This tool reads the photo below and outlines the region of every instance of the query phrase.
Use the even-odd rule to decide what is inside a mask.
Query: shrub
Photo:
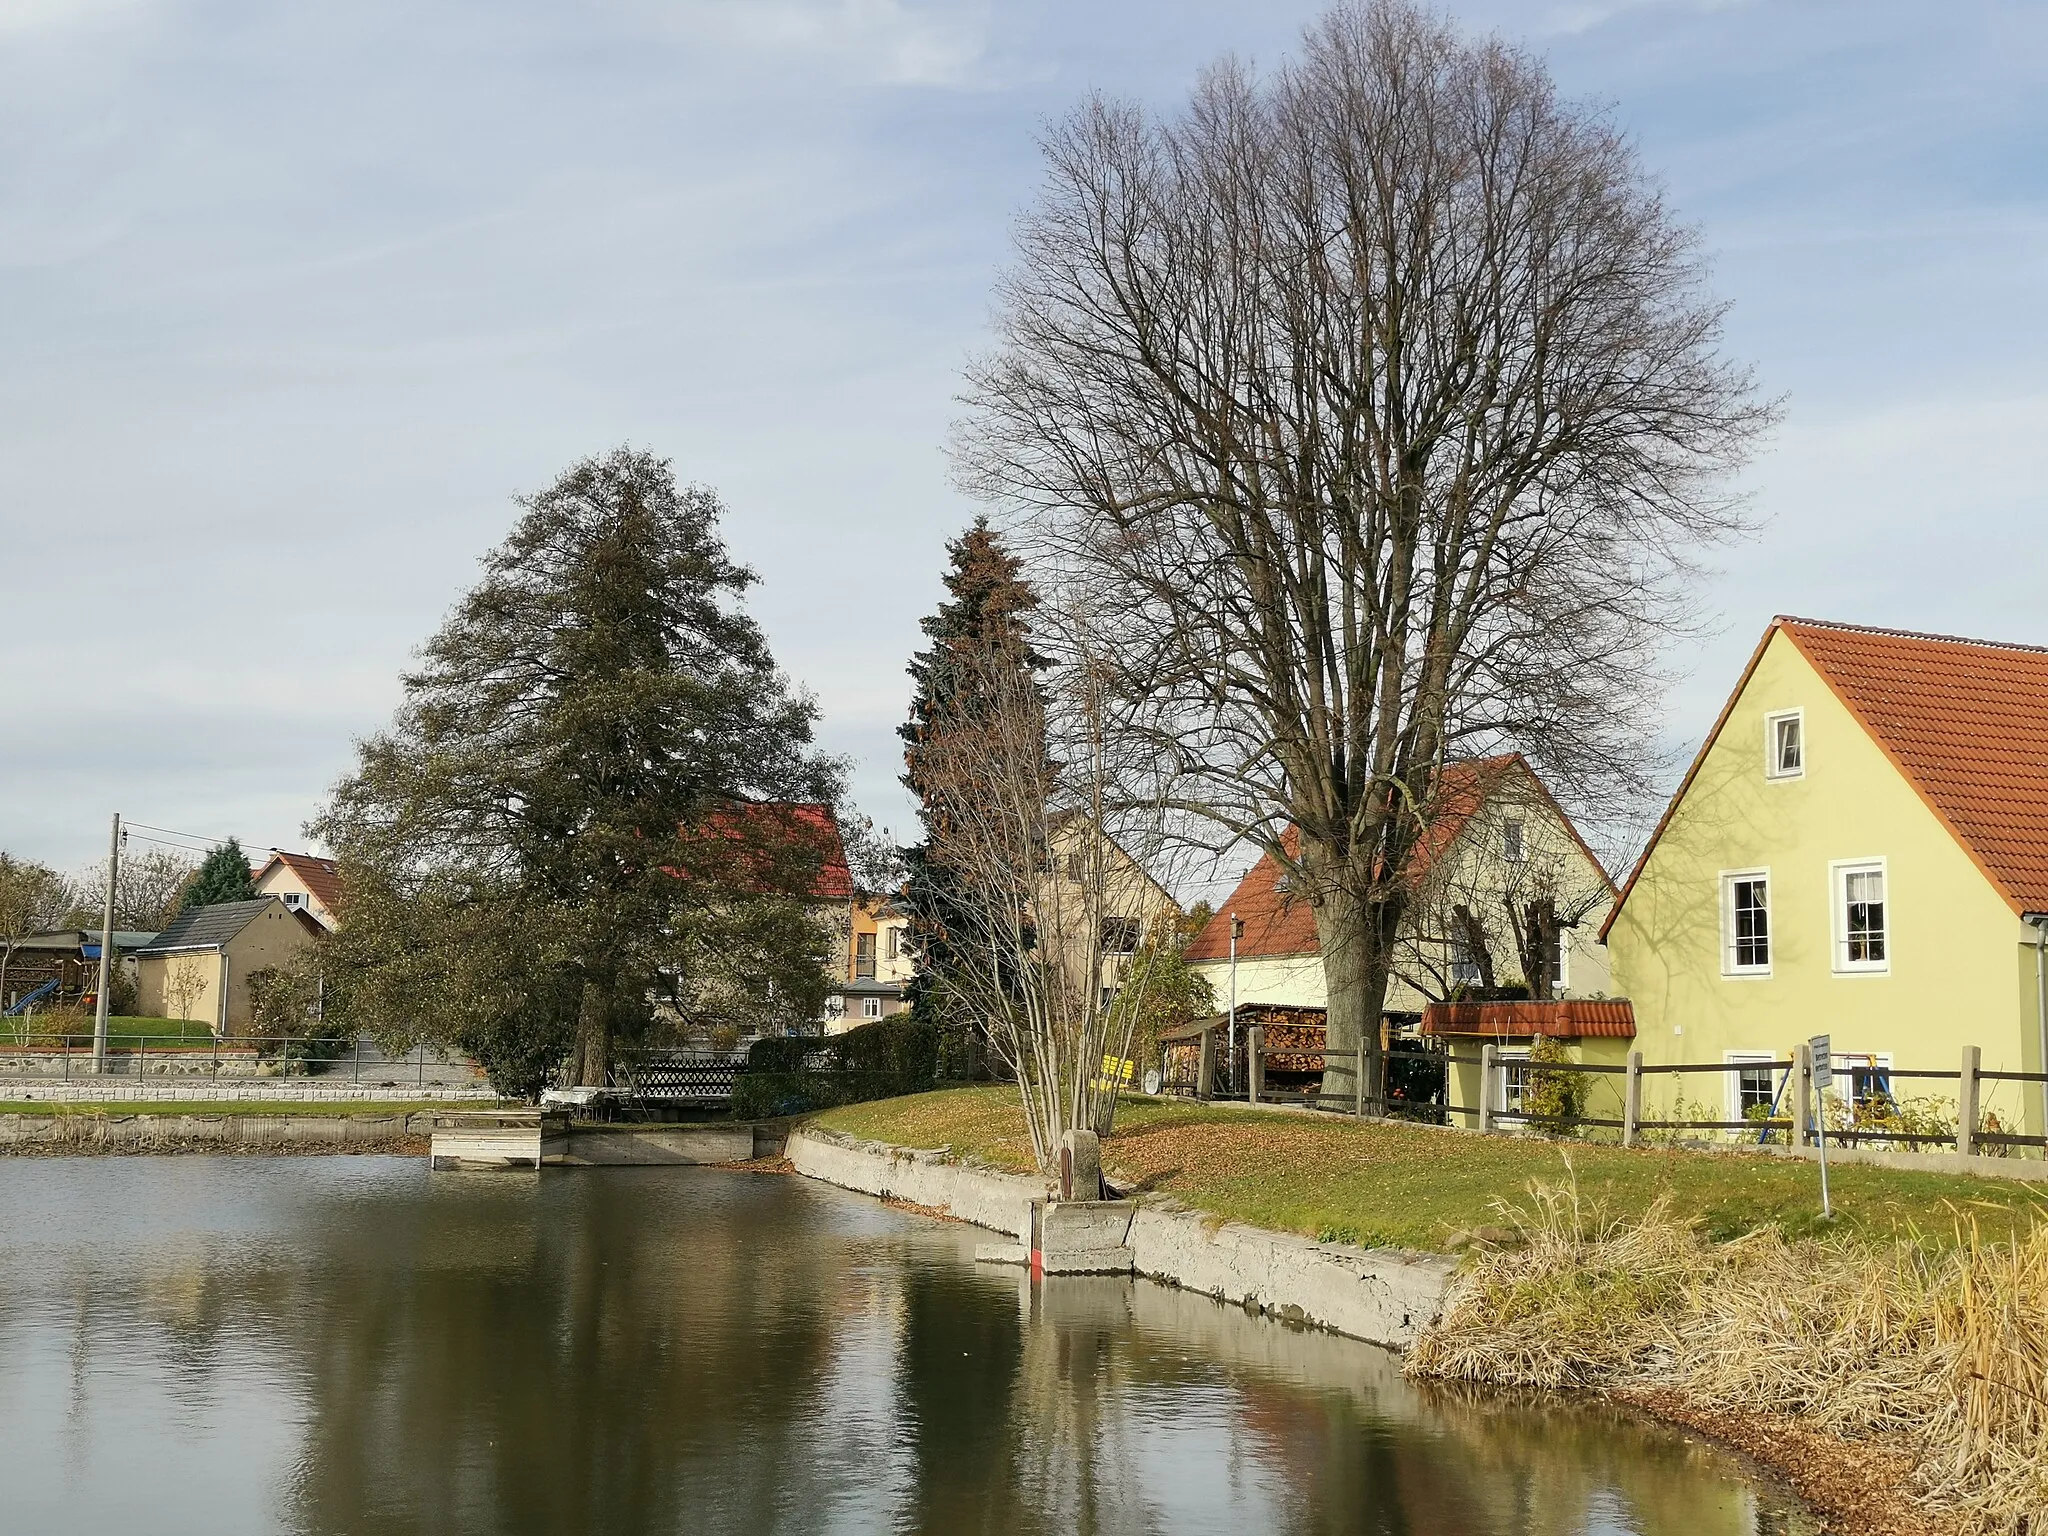
[[[1564,1045],[1553,1037],[1538,1034],[1533,1040],[1529,1058],[1530,1066],[1524,1098],[1525,1111],[1530,1117],[1529,1124],[1552,1134],[1566,1134],[1575,1128],[1568,1123],[1583,1114],[1588,1083],[1584,1074],[1567,1071],[1544,1070],[1544,1064],[1565,1063],[1570,1059]]]
[[[733,1097],[735,1116],[744,1120],[797,1113],[929,1090],[937,1081],[939,1030],[932,1023],[902,1014],[832,1037],[770,1037],[756,1041],[749,1049],[746,1066],[736,1080]]]

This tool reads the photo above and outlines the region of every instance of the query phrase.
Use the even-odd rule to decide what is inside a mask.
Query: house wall
[[[217,951],[207,950],[143,957],[137,963],[137,1007],[142,1017],[189,1020],[214,1025],[219,1021],[221,956]]]
[[[1979,1045],[1986,1070],[2038,1071],[2030,932],[1782,631],[1774,633],[1608,934],[1616,985],[1634,1004],[1645,1061],[1710,1062],[1742,1049],[1788,1057],[1798,1041],[1827,1032],[1837,1053],[1889,1054],[1896,1069],[1955,1071],[1964,1044]],[[1835,901],[1831,860],[1885,858],[1889,964],[1882,974],[1838,974],[1835,968]],[[1772,949],[1769,976],[1723,975],[1722,873],[1768,869]],[[1805,769],[1798,779],[1766,779],[1765,714],[1794,707],[1804,710]],[[1985,1084],[1985,1109],[2039,1133],[2039,1091],[2022,1084]],[[1936,1091],[1904,1080],[1894,1090],[1903,1097]],[[1713,1091],[1694,1080],[1685,1091],[1696,1100]]]
[[[1328,1001],[1320,953],[1241,959],[1237,963],[1236,995],[1240,1006],[1258,1003],[1324,1008]],[[1194,962],[1190,967],[1208,980],[1217,1011],[1227,1010],[1231,996],[1231,966],[1227,960]]]
[[[332,912],[310,889],[294,870],[282,863],[277,863],[267,869],[253,886],[258,895],[274,895],[283,900],[289,893],[301,896],[304,910],[330,929],[336,926],[336,920]]]
[[[227,1026],[229,1034],[246,1033],[250,1024],[249,975],[256,970],[283,964],[317,942],[289,911],[278,905],[270,907],[247,925],[225,947],[227,959]]]

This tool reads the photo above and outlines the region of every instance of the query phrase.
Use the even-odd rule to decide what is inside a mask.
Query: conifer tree
[[[380,1032],[414,1031],[477,1055],[503,1089],[531,1094],[568,1054],[576,1083],[606,1084],[616,1037],[642,1037],[655,1023],[654,1001],[687,992],[694,935],[708,923],[730,924],[737,906],[769,900],[799,933],[752,934],[766,976],[792,954],[812,973],[821,942],[805,904],[827,851],[815,820],[759,810],[762,803],[834,801],[842,768],[811,748],[815,705],[777,672],[764,636],[738,603],[756,576],[730,558],[717,525],[724,508],[709,489],[677,487],[668,461],[623,448],[576,465],[534,498],[505,543],[485,557],[483,578],[426,646],[392,730],[362,743],[360,761],[314,829],[338,854],[345,910],[328,955],[341,1015]],[[774,993],[801,994],[800,976]]]
[[[184,912],[197,907],[252,900],[258,898],[248,858],[237,838],[232,837],[208,854],[194,873],[182,896],[179,911]]]
[[[920,961],[911,993],[912,1011],[942,1028],[943,1072],[958,1076],[972,1057],[973,1021],[951,1016],[934,981],[954,963],[953,939],[969,926],[961,922],[960,904],[968,899],[959,876],[929,856],[933,839],[943,835],[949,813],[947,785],[926,767],[927,746],[944,732],[974,729],[992,663],[1034,678],[1048,663],[1031,648],[1027,619],[1039,602],[1018,558],[1009,552],[984,518],[947,546],[952,563],[944,579],[950,597],[920,623],[930,645],[913,657],[908,670],[916,686],[908,719],[898,732],[905,744],[905,771],[901,781],[917,798],[926,841],[902,851],[907,874],[903,895]]]

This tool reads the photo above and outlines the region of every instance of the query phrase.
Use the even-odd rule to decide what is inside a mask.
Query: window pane
[[[1730,891],[1732,958],[1735,968],[1764,968],[1770,964],[1768,899],[1767,880],[1761,876],[1732,881]]]
[[[1775,771],[1781,774],[1795,774],[1801,768],[1801,720],[1795,716],[1780,719],[1774,722],[1775,731],[1774,752]]]
[[[1751,1110],[1768,1113],[1775,1099],[1774,1075],[1769,1067],[1743,1067],[1738,1075],[1737,1085],[1739,1117],[1746,1118]]]
[[[1845,927],[1848,960],[1852,963],[1876,964],[1884,961],[1886,953],[1884,876],[1882,870],[1849,871],[1844,877]]]

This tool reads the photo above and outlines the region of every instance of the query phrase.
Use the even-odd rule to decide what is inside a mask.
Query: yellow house
[[[269,859],[252,877],[257,895],[276,895],[290,908],[305,911],[330,932],[338,926],[339,876],[336,861],[310,854],[274,851]]]
[[[2048,650],[1779,617],[1766,631],[1602,928],[1618,990],[1632,1001],[1645,1063],[1787,1060],[1799,1042],[1825,1032],[1856,1096],[1953,1097],[1954,1085],[1911,1080],[1909,1072],[1957,1072],[1964,1046],[1981,1047],[1983,1071],[2041,1072],[2048,1017]],[[2010,1132],[2041,1134],[2043,1097],[2037,1085],[1985,1082],[1982,1106]],[[1726,1073],[1722,1108],[1730,1120],[1779,1091],[1770,1071]],[[1601,1042],[1586,1057],[1620,1056],[1630,1041]],[[1702,1099],[1712,1078],[1685,1078],[1687,1096]]]
[[[249,977],[256,971],[282,964],[317,942],[322,926],[304,910],[289,908],[280,897],[266,896],[256,900],[203,906],[184,912],[137,954],[138,1007],[145,1017],[181,1019],[206,1023],[221,1037],[246,1032],[250,1017]]]

